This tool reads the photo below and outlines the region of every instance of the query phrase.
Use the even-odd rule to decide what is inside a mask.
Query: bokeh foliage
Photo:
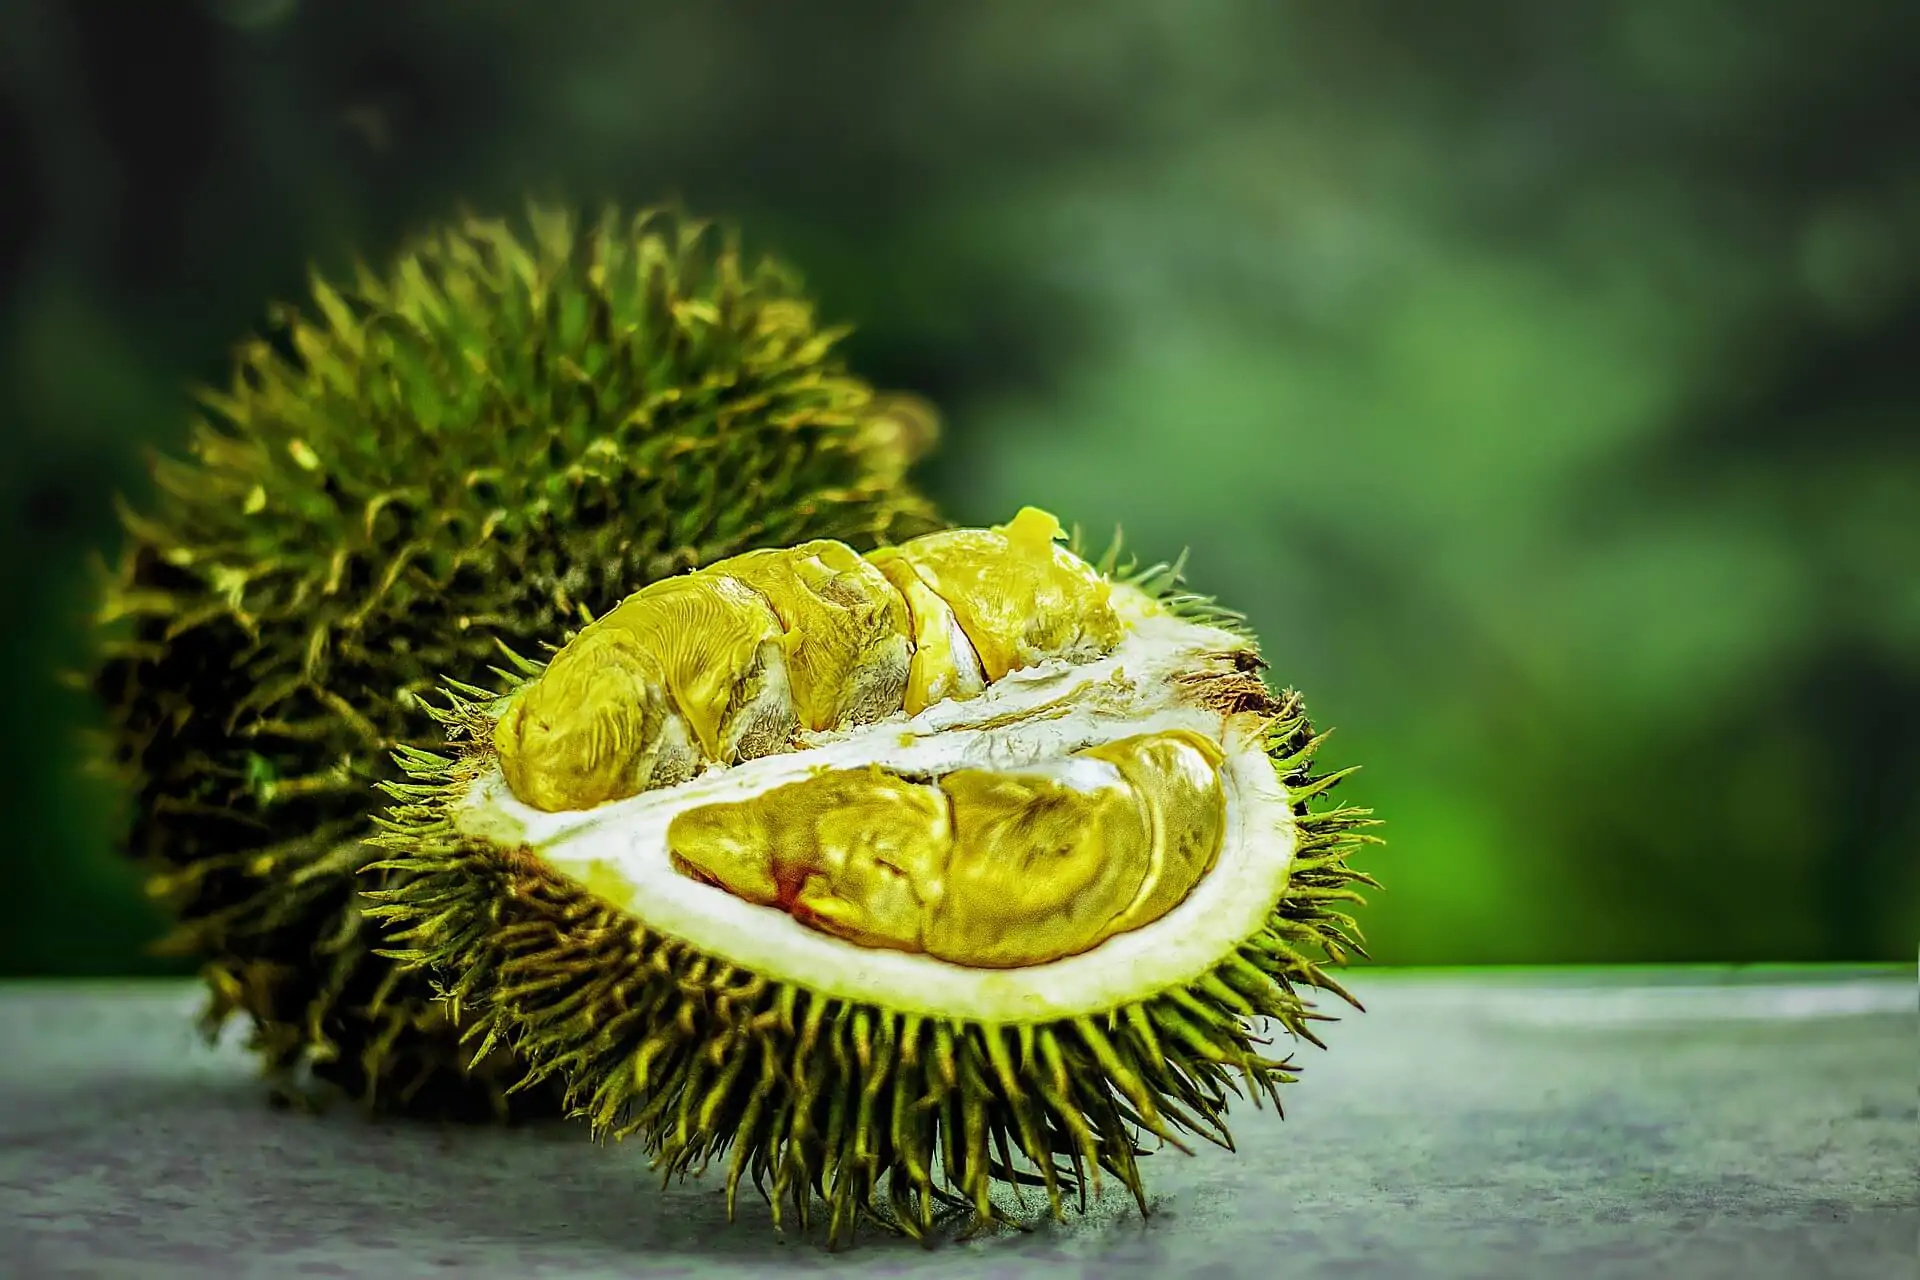
[[[8,817],[0,972],[129,971],[158,924],[113,854],[113,795],[78,774],[70,734],[91,712],[50,678],[79,644],[87,554],[111,547],[111,492],[143,485],[139,449],[181,444],[191,382],[223,380],[227,353],[316,262],[335,269],[460,206],[512,212],[526,195],[633,204],[676,195],[801,264],[829,314],[857,322],[851,358],[875,382],[929,393],[948,417],[927,481],[956,518],[988,522],[1034,500],[1154,554],[1191,547],[1196,582],[1248,609],[1277,667],[1337,731],[1329,755],[1368,766],[1351,786],[1392,820],[1368,927],[1378,957],[1396,962],[1911,958],[1920,923],[1920,391],[1919,157],[1920,10],[1902,4],[1631,0],[1591,6],[1133,0],[1045,5],[550,2],[542,5],[229,0],[152,5],[24,0],[0,7],[0,514],[4,514],[0,804]]]

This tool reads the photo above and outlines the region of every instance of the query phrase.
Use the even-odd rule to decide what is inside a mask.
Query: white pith
[[[809,735],[804,749],[706,771],[688,782],[582,811],[542,812],[514,799],[496,765],[488,761],[455,808],[455,822],[465,834],[501,845],[531,847],[546,862],[657,931],[754,973],[840,998],[960,1021],[1037,1022],[1098,1013],[1198,979],[1265,923],[1285,885],[1296,842],[1287,795],[1266,753],[1265,723],[1254,715],[1225,716],[1194,703],[1175,677],[1220,670],[1225,655],[1247,648],[1243,639],[1220,629],[1157,613],[1136,618],[1116,651],[1092,662],[1055,661],[1011,673],[972,699],[940,702],[910,719],[902,715],[851,730]],[[1075,770],[1060,756],[1103,741],[1176,728],[1199,731],[1222,745],[1228,824],[1216,866],[1179,905],[1158,920],[1081,954],[1022,969],[974,969],[923,955],[858,946],[803,925],[777,908],[754,905],[672,868],[665,834],[674,815],[699,805],[744,799],[822,769],[878,764],[906,773],[942,774],[958,768]]]

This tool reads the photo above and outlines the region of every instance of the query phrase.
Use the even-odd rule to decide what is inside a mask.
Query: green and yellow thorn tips
[[[240,1014],[268,1071],[289,1078],[304,1068],[378,1107],[478,1116],[556,1111],[558,1090],[507,1086],[530,1078],[494,1038],[461,1043],[461,1026],[418,975],[399,979],[364,916],[362,894],[407,873],[390,867],[360,877],[380,782],[413,778],[403,802],[422,803],[440,782],[421,753],[443,739],[423,698],[449,672],[538,669],[521,656],[647,581],[744,550],[826,536],[877,546],[938,525],[903,476],[934,435],[932,414],[913,399],[881,395],[847,372],[791,272],[775,261],[747,261],[730,238],[666,213],[577,221],[554,210],[532,209],[526,234],[474,217],[423,235],[382,272],[361,267],[350,281],[313,278],[310,314],[277,308],[287,343],[248,342],[237,351],[231,385],[202,394],[186,460],[154,459],[152,499],[121,506],[125,552],[103,577],[91,682],[114,722],[104,755],[138,802],[129,847],[181,920],[171,948],[205,957],[209,1030]],[[494,693],[463,684],[462,695],[485,703]]]

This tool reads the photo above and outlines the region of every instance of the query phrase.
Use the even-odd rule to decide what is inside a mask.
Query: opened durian
[[[604,1134],[638,1136],[669,1177],[725,1157],[729,1212],[743,1178],[804,1227],[822,1201],[832,1244],[867,1217],[925,1238],[948,1207],[984,1223],[1008,1218],[994,1185],[1041,1187],[1052,1213],[1111,1174],[1147,1209],[1137,1161],[1144,1140],[1225,1142],[1228,1095],[1277,1096],[1295,1068],[1262,1048],[1261,1019],[1312,1042],[1310,988],[1346,995],[1325,969],[1358,948],[1347,905],[1366,878],[1346,864],[1370,819],[1320,799],[1340,776],[1313,773],[1314,738],[1296,695],[1269,692],[1255,645],[1236,618],[1179,589],[1177,572],[1091,565],[1064,545],[1055,519],[1031,507],[1000,528],[935,532],[864,556],[828,540],[726,560],[630,594],[503,694],[463,683],[449,690],[450,754],[408,750],[383,837],[392,884],[375,895],[399,958],[436,974],[483,1054],[510,1045]]]
[[[349,287],[313,281],[314,315],[281,314],[279,335],[241,348],[230,389],[207,395],[189,459],[156,461],[153,507],[126,515],[127,543],[100,606],[101,654],[90,677],[113,722],[102,755],[123,776],[135,810],[130,846],[181,919],[176,948],[202,957],[213,994],[208,1027],[243,1012],[269,1070],[287,1077],[307,1069],[379,1106],[458,1114],[503,1112],[521,1066],[498,1054],[472,1065],[426,984],[380,958],[360,895],[371,818],[397,746],[441,741],[420,701],[445,671],[475,668],[498,656],[496,645],[554,642],[592,605],[646,582],[755,547],[830,536],[864,548],[939,526],[903,477],[933,423],[914,400],[880,395],[846,372],[791,273],[775,261],[746,262],[729,236],[669,215],[607,216],[581,230],[559,212],[534,209],[529,241],[499,222],[471,219],[425,236],[380,276],[361,268]],[[555,1110],[558,1098],[535,1091],[514,1095],[518,1111]]]

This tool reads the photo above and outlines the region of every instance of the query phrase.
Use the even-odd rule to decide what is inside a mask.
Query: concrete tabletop
[[[272,1110],[239,1048],[198,1046],[188,1026],[198,995],[182,984],[0,985],[0,1274],[12,1276],[854,1276],[1325,1277],[1861,1277],[1913,1277],[1920,1224],[1920,1004],[1913,970],[1685,970],[1357,973],[1354,989],[1370,1009],[1330,1028],[1328,1053],[1304,1048],[1305,1078],[1291,1090],[1286,1121],[1244,1105],[1234,1113],[1240,1152],[1155,1153],[1145,1167],[1156,1213],[1148,1223],[1111,1192],[1082,1218],[930,1249],[870,1235],[841,1255],[775,1237],[756,1198],[727,1226],[714,1179],[661,1190],[634,1146],[593,1146],[570,1124],[500,1132],[370,1121],[345,1108],[316,1116]]]

